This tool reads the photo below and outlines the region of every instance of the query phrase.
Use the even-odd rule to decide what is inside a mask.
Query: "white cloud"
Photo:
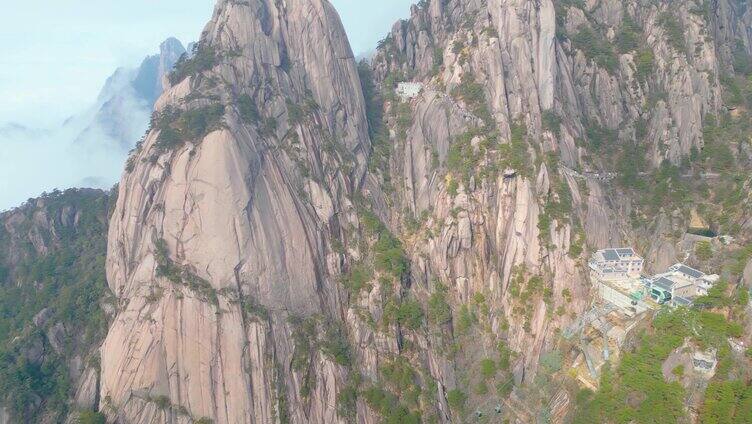
[[[118,148],[115,142],[104,137],[97,140],[87,140],[83,142],[73,142],[83,128],[83,121],[78,118],[69,123],[50,130],[20,129],[0,131],[0,210],[4,210],[18,205],[29,198],[57,188],[84,187],[109,188],[119,179],[127,153],[124,149]]]

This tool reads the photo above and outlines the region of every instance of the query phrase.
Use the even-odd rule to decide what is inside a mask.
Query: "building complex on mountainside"
[[[592,281],[602,299],[622,309],[629,315],[638,314],[648,309],[655,309],[656,305],[689,306],[696,297],[706,295],[708,291],[719,279],[718,275],[709,275],[681,263],[675,264],[662,273],[651,276],[642,276],[644,261],[632,248],[610,248],[597,251],[593,254],[589,263]]]
[[[563,333],[564,338],[576,344],[578,352],[571,365],[579,381],[594,391],[599,385],[601,369],[605,363],[618,360],[624,342],[633,329],[638,328],[647,316],[645,312],[658,309],[663,305],[674,307],[690,305],[698,296],[706,295],[708,291],[720,278],[716,275],[708,275],[681,263],[673,265],[660,274],[649,276],[643,275],[645,261],[631,248],[609,248],[595,252],[588,263],[596,300],[591,309],[576,319]],[[712,372],[715,366],[713,353],[697,351],[689,365],[705,373]]]

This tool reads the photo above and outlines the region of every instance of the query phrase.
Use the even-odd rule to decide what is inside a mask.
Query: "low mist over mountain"
[[[138,68],[119,68],[108,78],[93,105],[86,110],[68,119],[58,127],[48,128],[30,128],[18,123],[7,123],[0,126],[0,142],[3,146],[3,151],[0,155],[0,210],[19,204],[27,198],[55,188],[78,187],[109,188],[118,180],[128,153],[147,129],[154,103],[162,91],[162,80],[186,51],[178,40],[171,38],[160,44],[160,53],[146,58]]]
[[[112,144],[109,147],[127,151],[131,149],[146,130],[154,103],[163,90],[162,79],[186,52],[182,44],[176,38],[171,38],[160,44],[160,54],[147,57],[137,69],[118,69],[107,81],[98,98],[98,109],[94,115],[92,121],[76,139],[76,143],[83,143],[93,148],[92,144]]]

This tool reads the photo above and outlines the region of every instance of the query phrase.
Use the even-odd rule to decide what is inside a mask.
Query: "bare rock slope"
[[[339,262],[328,256],[331,233],[348,224],[347,198],[363,177],[369,147],[362,94],[354,59],[337,14],[326,1],[297,1],[283,5],[264,2],[220,1],[200,43],[197,61],[212,61],[212,68],[176,81],[157,103],[157,114],[183,113],[176,125],[188,125],[185,111],[221,108],[222,123],[202,129],[190,143],[181,138],[191,129],[182,128],[179,145],[163,148],[170,123],[152,129],[122,181],[119,201],[110,228],[107,272],[111,289],[121,298],[121,310],[103,346],[102,391],[106,412],[127,423],[186,422],[206,416],[217,422],[272,422],[287,413],[296,421],[336,422],[335,396],[343,378],[343,370],[330,360],[315,360],[307,371],[318,383],[303,408],[300,391],[303,375],[294,375],[288,366],[294,350],[289,316],[325,315],[340,321],[336,284]],[[283,412],[280,399],[290,396]]]

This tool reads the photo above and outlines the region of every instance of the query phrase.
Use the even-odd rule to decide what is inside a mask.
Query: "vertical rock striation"
[[[305,400],[297,394],[303,377],[289,368],[293,347],[289,317],[319,315],[337,319],[339,301],[334,279],[340,263],[327,257],[332,239],[348,221],[348,198],[363,180],[369,145],[363,98],[352,52],[336,12],[327,1],[294,0],[283,3],[260,1],[220,1],[202,36],[193,64],[204,67],[199,72],[176,78],[156,105],[156,116],[220,105],[222,122],[189,140],[183,134],[175,147],[163,149],[166,127],[153,127],[122,179],[119,199],[110,229],[107,267],[109,284],[121,301],[120,310],[103,347],[101,396],[108,416],[127,423],[186,422],[206,416],[217,423],[270,422],[287,417],[297,422],[337,422],[333,401],[344,370],[325,357],[313,362],[307,371],[318,384]]]

